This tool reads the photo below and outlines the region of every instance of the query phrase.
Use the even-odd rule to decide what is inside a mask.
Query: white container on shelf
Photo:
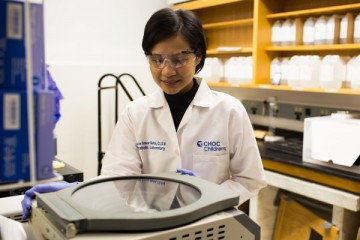
[[[315,18],[313,17],[308,17],[304,24],[303,31],[303,40],[302,38],[303,45],[313,45],[315,40]]]
[[[342,16],[340,23],[340,28],[339,43],[343,44],[347,42],[348,28],[348,21],[350,13],[349,15],[349,13]]]
[[[272,39],[271,37],[272,44],[273,46],[277,46],[281,45],[282,29],[282,23],[284,23],[280,20],[277,20],[272,27]]]
[[[315,32],[314,43],[317,45],[325,44],[326,30],[327,17],[325,16],[320,16],[320,17],[316,19],[315,26]]]
[[[353,58],[352,67],[352,71],[349,77],[349,73],[347,79],[350,83],[350,87],[353,89],[355,89],[360,90],[360,55],[357,56]]]
[[[281,34],[280,39],[281,45],[286,46],[295,44],[296,35],[295,22],[293,19],[286,19],[284,23],[282,24],[281,29]]]
[[[280,85],[281,83],[282,74],[281,71],[281,59],[279,58],[275,58],[271,61],[270,68],[270,80],[272,85]]]
[[[215,58],[208,57],[205,61],[204,67],[200,73],[197,75],[202,78],[209,82],[218,82],[222,79],[223,75],[223,65],[219,58]]]
[[[227,82],[234,83],[239,83],[239,78],[236,73],[237,58],[236,57],[232,57],[226,61],[224,67],[224,77]]]
[[[280,64],[281,72],[281,81],[280,85],[287,85],[288,79],[288,70],[289,58],[285,57],[283,59],[282,57],[281,66]]]
[[[315,55],[310,56],[302,56],[299,61],[300,67],[299,72],[300,72],[299,76],[300,86],[306,88],[315,88],[319,87],[319,77],[320,57]]]
[[[249,57],[245,57],[244,63],[245,63],[243,76],[242,83],[251,83],[252,81],[253,65],[253,60],[252,56],[247,56]]]
[[[295,55],[291,57],[288,64],[288,82],[287,80],[288,85],[294,88],[299,88],[300,86],[299,76],[300,74],[299,69],[300,71],[299,64],[300,60],[300,56]]]
[[[344,60],[338,55],[326,55],[322,60],[320,64],[320,74],[319,79],[320,83],[320,87],[326,89],[324,90],[332,91],[336,91],[340,89],[342,85],[343,81],[345,81],[346,75],[346,66]]]
[[[356,17],[354,21],[354,43],[360,43],[360,12]]]
[[[335,27],[336,21],[338,17],[337,15],[333,15],[329,17],[326,22],[326,31],[325,40],[325,44],[334,44],[335,42]]]

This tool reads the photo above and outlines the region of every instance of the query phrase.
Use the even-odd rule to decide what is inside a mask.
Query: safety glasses
[[[183,67],[189,63],[190,62],[196,59],[195,50],[186,50],[178,53],[169,55],[170,54],[157,54],[149,52],[146,52],[145,54],[150,65],[154,67],[159,69],[163,69],[165,67],[165,63],[168,62],[168,63],[171,67],[175,69]]]

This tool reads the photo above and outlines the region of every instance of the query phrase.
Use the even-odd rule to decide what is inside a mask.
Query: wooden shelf
[[[174,9],[178,9],[180,8],[190,10],[194,10],[211,7],[227,4],[232,3],[245,1],[243,0],[195,0],[197,1],[192,1],[175,5],[171,7]]]
[[[230,55],[228,54],[234,55],[251,54],[252,52],[252,48],[247,48],[249,47],[241,48],[240,46],[240,50],[223,51],[220,51],[216,49],[208,49],[207,51],[207,55]]]
[[[330,91],[320,88],[293,88],[289,86],[278,86],[267,84],[241,84],[237,83],[221,82],[210,82],[207,84],[211,87],[235,87],[244,88],[265,89],[273,90],[286,91],[294,91],[307,92],[320,93],[339,94],[356,95],[360,95],[360,90],[350,89],[340,89],[337,91]]]
[[[204,24],[203,27],[205,29],[221,28],[224,27],[233,27],[240,26],[249,25],[253,23],[253,19],[251,18],[249,19],[244,19],[231,21],[227,21],[214,23]]]
[[[271,14],[267,15],[266,18],[269,19],[278,19],[294,17],[302,17],[319,15],[324,14],[328,14],[339,13],[349,11],[355,11],[360,9],[360,3],[356,3],[354,4],[350,4],[338,6],[324,7],[312,9],[308,9],[296,11],[286,12]]]
[[[287,46],[274,46],[266,47],[265,50],[268,51],[328,51],[355,50],[360,50],[360,44],[356,43],[358,44],[344,44],[324,45],[307,45]]]

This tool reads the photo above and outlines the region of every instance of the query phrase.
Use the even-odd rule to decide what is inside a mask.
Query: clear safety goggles
[[[186,65],[190,62],[196,59],[196,57],[195,50],[186,50],[178,53],[169,55],[170,54],[157,54],[149,52],[145,53],[145,54],[150,65],[154,67],[159,69],[163,69],[165,67],[165,63],[168,62],[168,63],[171,67],[175,69],[180,68]]]

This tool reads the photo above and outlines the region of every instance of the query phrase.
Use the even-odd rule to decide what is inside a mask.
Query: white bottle
[[[197,77],[203,78],[206,81],[210,81],[208,80],[210,77],[210,67],[211,69],[210,64],[211,58],[207,57],[205,60],[204,65],[202,69],[197,75]]]
[[[223,75],[223,67],[222,62],[219,60],[220,59],[215,57],[214,59],[213,57],[210,66],[210,81],[214,82],[218,82],[222,79]]]
[[[244,79],[243,83],[250,83],[252,82],[253,68],[253,60],[252,56],[247,56],[249,57],[245,57],[245,61],[244,74]]]
[[[320,76],[319,74],[320,87],[326,89],[324,90],[332,91],[336,91],[341,88],[342,84],[346,77],[346,68],[345,63],[342,58],[338,55],[326,55],[322,60],[320,64]]]
[[[326,31],[325,40],[325,44],[334,44],[335,42],[335,22],[338,17],[337,15],[333,15],[329,17],[326,22]]]
[[[277,46],[281,45],[282,30],[281,29],[282,25],[282,21],[281,20],[277,20],[272,27],[272,36],[271,40],[272,42],[272,46]]]
[[[343,44],[346,43],[347,43],[348,26],[348,24],[349,15],[350,15],[349,13],[343,16],[342,17],[340,23],[340,28],[339,43]]]
[[[320,58],[319,56],[313,55],[312,56],[308,55],[300,59],[300,73],[299,78],[301,87],[308,88],[315,88],[319,87],[319,76]]]
[[[271,61],[270,70],[270,80],[272,85],[280,85],[281,83],[282,76],[281,75],[281,60],[279,58],[275,58]]]
[[[226,61],[225,68],[225,72],[224,70],[225,76],[226,81],[227,81],[231,83],[239,83],[239,76],[237,72],[237,57],[231,57],[230,59]]]
[[[280,39],[281,45],[286,46],[291,45],[292,38],[292,34],[293,28],[292,29],[293,23],[294,21],[292,19],[288,19],[282,24],[281,29],[281,34]]]
[[[360,12],[356,17],[354,21],[354,43],[360,43]]]
[[[236,60],[236,65],[235,69],[236,73],[237,83],[243,83],[245,80],[245,73],[246,69],[245,62],[245,57],[237,57]]]
[[[326,27],[327,17],[325,16],[321,16],[316,20],[315,25],[315,32],[314,43],[317,45],[325,44],[326,31]]]
[[[296,43],[296,24],[295,20],[291,20],[290,28],[289,33],[289,44],[287,45],[295,45]]]
[[[303,41],[302,39],[303,45],[312,45],[314,44],[315,34],[315,20],[313,17],[309,17],[305,22],[304,24],[303,31]]]
[[[359,79],[360,73],[360,55],[356,56],[353,62],[353,71],[352,75],[354,76],[349,77],[351,78],[350,83],[351,88],[354,89],[360,90],[360,77]],[[347,79],[349,80],[349,78]]]
[[[299,65],[300,56],[295,55],[291,57],[288,64],[288,85],[294,88],[296,88],[300,87],[299,76],[300,72],[298,71],[300,70]]]
[[[280,64],[281,70],[281,81],[280,85],[287,85],[288,79],[288,70],[289,58],[285,57],[284,57],[281,62],[281,66]]]

